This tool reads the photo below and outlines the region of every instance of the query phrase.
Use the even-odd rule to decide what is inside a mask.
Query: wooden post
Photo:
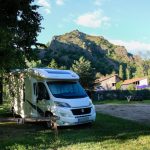
[[[58,138],[58,130],[56,120],[57,122],[57,117],[56,116],[52,116],[51,118],[52,128],[53,129],[55,134],[55,138]]]

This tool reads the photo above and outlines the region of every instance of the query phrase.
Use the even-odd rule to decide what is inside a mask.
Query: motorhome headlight
[[[92,106],[92,102],[90,100],[89,102],[89,106]]]
[[[71,108],[71,107],[68,103],[55,101],[55,105],[60,107],[64,107]]]
[[[60,115],[63,117],[72,117],[72,114],[68,112],[60,112]]]

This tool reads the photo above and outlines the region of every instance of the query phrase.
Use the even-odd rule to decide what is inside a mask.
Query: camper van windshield
[[[78,82],[48,82],[48,86],[50,90],[54,97],[59,98],[68,98],[66,99],[75,98],[82,98],[87,97],[87,95],[83,88],[82,87]]]

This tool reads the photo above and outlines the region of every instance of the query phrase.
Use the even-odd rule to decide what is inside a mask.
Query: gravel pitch
[[[102,104],[100,105],[95,105],[96,111],[104,114],[107,114],[118,117],[125,119],[126,119],[139,122],[145,124],[150,125],[150,105],[140,104]]]

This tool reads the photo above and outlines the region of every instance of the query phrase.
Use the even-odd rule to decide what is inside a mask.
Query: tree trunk
[[[2,77],[0,77],[0,104],[4,103],[3,102],[3,88]]]

